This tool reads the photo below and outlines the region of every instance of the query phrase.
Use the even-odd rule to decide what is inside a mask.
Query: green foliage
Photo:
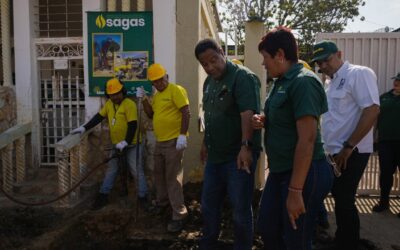
[[[221,20],[229,29],[238,31],[238,39],[243,43],[244,22],[257,20],[264,22],[267,30],[280,25],[289,26],[298,37],[301,58],[308,59],[311,52],[312,45],[315,41],[315,34],[319,32],[342,32],[349,20],[353,21],[359,14],[359,7],[365,5],[365,0],[218,0],[220,5],[220,14]],[[365,19],[361,16],[361,20]]]

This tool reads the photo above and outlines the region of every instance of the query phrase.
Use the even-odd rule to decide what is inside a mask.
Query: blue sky
[[[400,28],[400,0],[366,0],[366,5],[360,8],[360,16],[356,18],[354,22],[349,21],[347,26],[344,32],[372,32],[378,29],[383,28],[386,26],[397,29]],[[362,16],[365,16],[365,21],[361,21],[358,19]]]

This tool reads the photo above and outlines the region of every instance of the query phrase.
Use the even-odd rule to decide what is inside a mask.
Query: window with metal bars
[[[38,0],[38,22],[39,31],[38,33],[40,38],[49,37],[78,37],[82,36],[82,0]]]

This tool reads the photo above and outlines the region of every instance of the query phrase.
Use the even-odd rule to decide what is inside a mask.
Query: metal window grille
[[[51,73],[53,75],[48,79],[42,78],[41,83],[41,108],[40,112],[41,116],[40,120],[41,122],[41,166],[55,166],[56,161],[55,156],[55,143],[67,135],[73,129],[83,123],[85,111],[83,85],[84,85],[83,76],[77,72],[83,72],[82,60],[74,60],[69,62],[70,69],[66,70],[51,70],[42,69],[41,74],[47,75]],[[45,64],[49,62],[43,62],[40,64]]]
[[[82,0],[39,0],[36,13],[37,13],[38,17],[37,19],[38,25],[36,25],[39,30],[38,33],[39,37],[69,37],[82,36]]]
[[[84,116],[85,108],[84,101],[83,50],[82,38],[40,38],[35,40],[36,46],[40,84],[40,131],[41,135],[40,156],[40,166],[56,166],[55,149],[55,143],[70,133],[71,129],[75,128],[84,122]]]

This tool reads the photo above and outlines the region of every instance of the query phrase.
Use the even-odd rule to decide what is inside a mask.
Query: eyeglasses
[[[332,167],[334,171],[334,175],[337,177],[340,177],[341,176],[341,172],[338,168],[336,163],[332,155],[328,154],[326,154],[326,158],[328,162]]]
[[[320,60],[317,60],[316,62],[318,66],[319,64],[319,66],[323,64],[323,63],[327,63],[333,58],[333,54],[331,54],[331,55],[324,59]]]

